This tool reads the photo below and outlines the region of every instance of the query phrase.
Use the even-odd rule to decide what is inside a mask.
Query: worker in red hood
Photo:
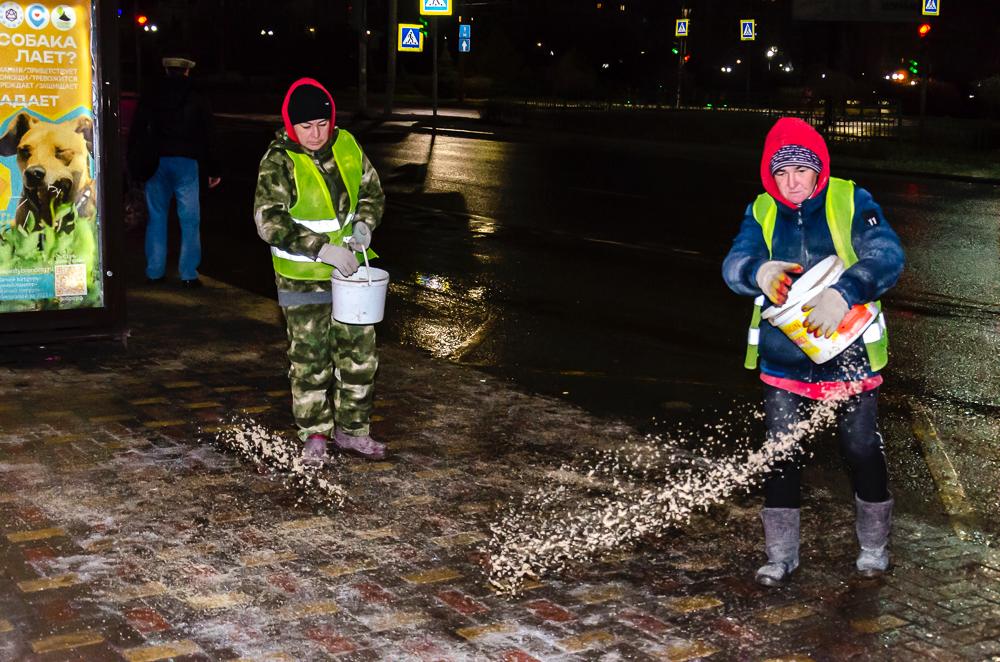
[[[772,438],[809,418],[809,402],[838,399],[837,421],[841,451],[848,462],[855,496],[856,528],[861,550],[856,562],[857,571],[867,577],[882,575],[889,567],[888,543],[893,503],[889,490],[883,440],[877,425],[877,398],[882,379],[880,371],[888,361],[886,324],[882,315],[845,352],[822,364],[814,363],[787,335],[769,323],[760,323],[760,310],[765,304],[784,305],[794,278],[829,256],[838,255],[847,267],[840,279],[803,304],[807,332],[832,337],[853,306],[876,302],[895,284],[902,271],[905,257],[899,240],[870,194],[851,181],[830,177],[830,155],[824,139],[804,120],[783,117],[773,126],[766,139],[759,172],[765,192],[747,207],[739,232],[723,264],[723,278],[734,292],[755,298],[745,365],[755,370],[759,357],[768,438]],[[757,582],[771,586],[783,584],[799,565],[801,455],[775,467],[764,483],[765,502],[762,514],[767,562],[756,574]]]
[[[335,124],[336,112],[332,95],[316,80],[304,78],[294,83],[287,92],[282,109],[284,124],[261,161],[254,204],[258,234],[270,245],[278,296],[288,330],[292,408],[306,463],[321,466],[327,459],[327,445],[374,460],[386,457],[386,446],[369,436],[377,363],[374,326],[346,324],[331,319],[331,278],[334,268],[346,277],[356,273],[366,250],[370,259],[376,255],[367,248],[384,212],[385,198],[378,175],[352,135]]]

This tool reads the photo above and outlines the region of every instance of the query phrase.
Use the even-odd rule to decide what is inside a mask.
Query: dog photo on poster
[[[0,2],[0,312],[103,307],[99,218],[94,136],[95,132],[91,17],[91,1],[61,3],[39,2],[34,3]]]

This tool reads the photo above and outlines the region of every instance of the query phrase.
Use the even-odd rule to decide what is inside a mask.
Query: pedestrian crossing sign
[[[940,14],[940,9],[939,4],[940,0],[923,0],[923,8],[922,15],[939,16]]]
[[[452,0],[420,0],[420,15],[447,16],[452,16]]]
[[[421,24],[408,24],[400,23],[398,33],[398,51],[403,52],[412,52],[419,53],[424,51],[424,41]]]
[[[753,41],[755,38],[755,19],[742,19],[740,22],[741,41]]]
[[[689,30],[689,19],[677,19],[675,29],[675,37],[684,37],[688,36]]]

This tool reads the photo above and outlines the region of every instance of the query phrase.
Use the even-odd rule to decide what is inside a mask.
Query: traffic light
[[[141,27],[146,26],[149,20],[147,16],[142,14],[136,16],[136,23]]]
[[[924,23],[919,26],[918,30],[918,34],[921,39],[925,38],[931,30],[931,25],[927,23]]]
[[[421,32],[423,33],[424,37],[429,37],[429,25],[428,21],[424,17],[420,17],[419,20],[422,26]]]
[[[689,54],[685,54],[683,59],[685,63],[689,62],[691,57],[691,55]]]
[[[911,58],[908,62],[908,71],[914,76],[919,75],[919,62]]]

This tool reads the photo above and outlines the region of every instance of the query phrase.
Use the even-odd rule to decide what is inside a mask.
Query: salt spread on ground
[[[630,546],[644,538],[661,536],[671,527],[687,523],[693,514],[760,484],[773,467],[803,454],[803,441],[835,423],[841,400],[827,400],[806,405],[800,422],[769,439],[758,449],[753,449],[748,433],[736,439],[736,450],[722,457],[709,457],[710,449],[720,446],[723,439],[733,446],[732,430],[751,420],[764,417],[759,411],[731,411],[718,422],[705,426],[690,436],[651,437],[618,450],[606,452],[594,462],[565,465],[551,475],[554,481],[515,500],[491,527],[492,537],[487,548],[490,561],[488,580],[498,592],[515,596],[524,583]],[[682,450],[695,439],[700,451],[694,456]],[[575,475],[574,480],[560,480],[559,475]]]
[[[301,457],[301,443],[266,428],[249,417],[237,417],[216,434],[216,443],[224,449],[233,452],[243,460],[252,463],[269,472],[298,494],[298,504],[307,499],[322,508],[339,509],[347,499],[346,490],[322,476],[323,468],[303,464]],[[329,458],[327,464],[335,460]]]

